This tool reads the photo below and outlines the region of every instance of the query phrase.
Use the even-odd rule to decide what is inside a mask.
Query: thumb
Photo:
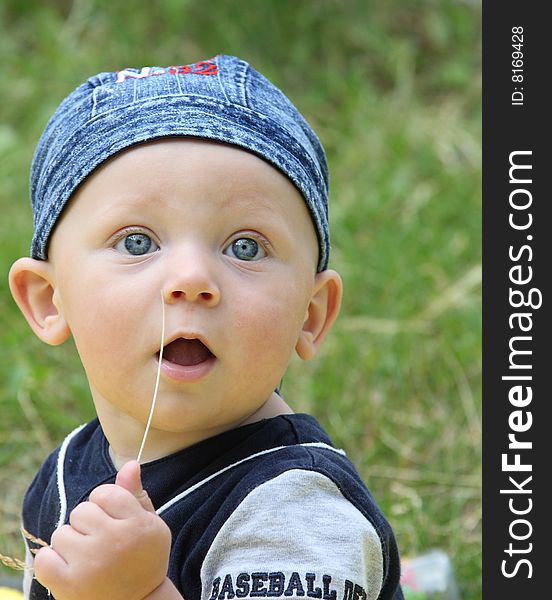
[[[134,495],[142,507],[149,512],[155,512],[155,509],[150,499],[148,494],[143,488],[141,480],[141,469],[140,465],[137,461],[133,460],[124,464],[119,471],[116,478],[115,484],[125,489]]]

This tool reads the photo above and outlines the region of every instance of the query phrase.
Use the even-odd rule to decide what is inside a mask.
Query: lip
[[[212,369],[217,359],[213,354],[206,360],[195,365],[185,366],[176,364],[163,359],[161,363],[161,374],[166,378],[173,381],[182,382],[192,382],[197,381],[205,377]]]
[[[168,345],[174,341],[180,338],[188,340],[196,339],[200,341],[214,354],[212,350],[208,341],[204,335],[198,332],[182,331],[178,331],[173,334],[165,339],[164,343],[164,347]]]
[[[169,361],[163,358],[161,362],[161,375],[170,380],[180,382],[192,382],[200,380],[210,372],[214,365],[217,359],[205,337],[201,334],[187,331],[188,332],[178,332],[169,337],[165,340],[164,347],[176,340],[180,338],[189,340],[196,339],[202,342],[211,352],[211,356],[204,361],[194,365],[180,365]],[[159,360],[159,351],[155,357],[157,363]]]

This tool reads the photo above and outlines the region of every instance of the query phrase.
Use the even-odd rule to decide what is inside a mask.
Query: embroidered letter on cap
[[[181,75],[191,74],[198,75],[214,75],[218,74],[218,65],[211,59],[188,65],[171,66],[167,68],[149,67],[142,67],[140,71],[126,69],[117,72],[117,76],[116,83],[123,83],[127,78],[137,79],[141,79],[152,76],[157,76],[166,74]]]

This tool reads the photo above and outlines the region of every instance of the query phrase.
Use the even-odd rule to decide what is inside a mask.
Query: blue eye
[[[157,244],[152,240],[150,236],[144,233],[131,233],[123,238],[116,244],[115,248],[123,253],[132,255],[133,256],[141,256],[158,249]]]
[[[259,245],[257,241],[251,238],[240,238],[232,242],[225,253],[241,260],[248,261],[257,260],[266,256],[264,249]]]

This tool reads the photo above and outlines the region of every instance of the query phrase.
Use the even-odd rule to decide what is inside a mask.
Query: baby
[[[17,259],[9,274],[13,296],[37,337],[56,346],[73,337],[89,383],[98,418],[72,432],[44,463],[24,498],[23,527],[51,543],[34,556],[35,579],[27,581],[26,596],[31,599],[84,600],[226,600],[267,597],[349,600],[402,599],[398,551],[392,531],[352,464],[312,416],[294,413],[277,389],[294,351],[305,361],[314,357],[338,314],[343,290],[339,274],[328,268],[329,248],[326,160],[322,146],[310,126],[281,91],[240,58],[221,56],[189,65],[127,69],[90,78],[62,102],[41,136],[32,166],[31,191],[35,229],[30,257]],[[144,435],[154,397],[155,405],[146,439]]]

